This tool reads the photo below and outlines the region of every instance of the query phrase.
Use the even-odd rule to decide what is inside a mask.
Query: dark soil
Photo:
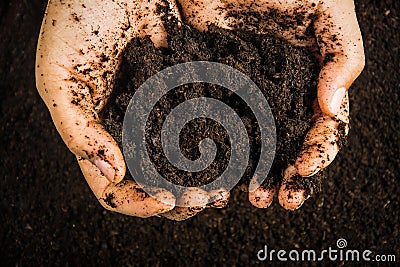
[[[322,192],[306,201],[302,208],[293,212],[284,211],[276,201],[265,211],[251,206],[245,193],[233,189],[229,207],[222,209],[210,209],[187,221],[177,223],[161,218],[139,219],[105,211],[98,203],[85,181],[73,156],[65,146],[55,129],[48,112],[35,89],[34,74],[35,49],[45,2],[37,0],[27,1],[0,1],[0,109],[1,176],[0,183],[0,266],[97,265],[101,266],[120,265],[193,266],[230,265],[249,266],[258,264],[256,253],[266,245],[271,249],[314,249],[318,251],[331,247],[335,249],[338,238],[346,238],[349,249],[370,250],[375,254],[394,254],[400,259],[399,213],[400,187],[399,128],[400,107],[399,91],[400,1],[355,1],[366,50],[366,68],[350,89],[351,123],[348,146],[343,149],[328,171],[329,178],[322,185]],[[335,261],[334,266],[345,262]]]
[[[103,113],[103,124],[121,145],[123,119],[129,102],[136,91],[148,78],[167,67],[190,61],[212,61],[226,64],[241,71],[254,81],[260,89],[269,103],[275,119],[277,139],[275,159],[265,184],[274,186],[281,180],[283,170],[296,159],[304,137],[310,126],[313,113],[312,103],[316,96],[316,88],[319,69],[317,60],[306,50],[295,47],[271,35],[259,35],[242,32],[231,31],[213,27],[206,33],[198,31],[186,25],[179,27],[176,21],[167,21],[168,49],[156,49],[149,38],[132,40],[125,51],[113,95]],[[197,145],[203,138],[210,138],[217,144],[218,152],[212,164],[201,172],[188,172],[181,170],[170,163],[164,154],[161,144],[161,128],[170,111],[184,101],[198,97],[208,97],[220,100],[230,106],[241,118],[247,130],[251,149],[249,162],[242,181],[247,184],[253,175],[260,156],[261,146],[260,130],[255,116],[248,105],[236,94],[228,89],[210,84],[197,83],[177,87],[159,100],[149,117],[146,134],[149,155],[160,174],[170,182],[185,186],[196,186],[203,185],[215,180],[225,169],[229,161],[231,145],[225,129],[210,119],[207,124],[204,120],[193,121],[185,127],[180,135],[181,152],[188,158],[195,160],[201,156]],[[318,191],[322,175],[316,175],[302,186]],[[271,142],[271,140],[262,140],[262,142]],[[139,154],[135,150],[132,154]]]

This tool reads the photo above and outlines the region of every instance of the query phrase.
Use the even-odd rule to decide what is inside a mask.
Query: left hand
[[[302,150],[294,166],[290,166],[285,170],[283,179],[278,194],[279,203],[286,209],[293,210],[299,208],[308,197],[304,190],[292,189],[289,185],[292,177],[297,174],[303,177],[308,177],[327,167],[334,159],[339,150],[338,144],[339,132],[339,122],[344,124],[344,134],[347,135],[349,119],[349,106],[347,90],[362,71],[365,61],[362,39],[355,12],[354,0],[329,0],[321,1],[315,0],[299,1],[291,0],[271,1],[237,0],[180,0],[181,12],[183,20],[199,30],[205,31],[211,23],[223,28],[251,30],[260,33],[273,33],[297,46],[306,47],[318,56],[322,67],[320,72],[318,84],[318,99],[314,106],[313,126],[306,136]],[[249,199],[254,206],[261,208],[267,208],[272,202],[276,188],[270,189],[260,186],[250,190]],[[255,19],[254,14],[259,14],[262,20]]]
[[[142,186],[130,180],[123,180],[126,168],[122,153],[117,143],[100,123],[99,114],[105,105],[112,91],[117,68],[120,63],[122,52],[132,38],[143,38],[148,35],[156,47],[167,47],[167,37],[161,15],[157,10],[157,3],[162,4],[162,1],[137,1],[119,0],[111,1],[67,0],[61,1],[49,0],[43,21],[38,43],[36,66],[36,81],[38,91],[49,110],[56,128],[66,145],[76,156],[84,177],[101,205],[106,209],[128,215],[145,218],[160,215],[175,220],[183,220],[193,216],[205,209],[209,200],[212,200],[211,207],[219,207],[224,205],[229,197],[229,192],[218,190],[208,193],[198,188],[188,188],[179,200],[170,192],[161,188],[151,188],[154,194],[150,195],[143,190]],[[187,207],[174,207],[183,202]]]

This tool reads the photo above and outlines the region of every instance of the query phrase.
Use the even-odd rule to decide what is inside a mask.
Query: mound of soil
[[[121,146],[122,126],[124,115],[130,100],[137,90],[148,78],[167,67],[186,62],[197,61],[210,61],[226,64],[246,74],[259,88],[268,102],[275,119],[277,136],[276,155],[268,178],[264,181],[264,185],[274,185],[282,179],[282,172],[289,164],[293,164],[299,152],[305,135],[310,126],[313,111],[311,105],[316,96],[316,90],[319,68],[317,60],[305,49],[296,47],[272,35],[260,35],[247,32],[235,31],[212,27],[206,32],[201,32],[187,25],[178,26],[177,21],[167,21],[168,48],[156,48],[149,38],[144,39],[134,38],[124,51],[122,62],[114,90],[109,102],[103,112],[103,124]],[[217,85],[202,83],[192,83],[175,88],[159,100],[148,119],[146,134],[149,155],[158,172],[170,182],[184,186],[197,186],[206,184],[218,178],[225,169],[229,160],[231,144],[224,128],[213,120],[198,119],[185,125],[180,134],[180,150],[188,159],[195,160],[201,156],[197,145],[203,138],[211,138],[219,149],[214,162],[205,170],[197,172],[185,172],[172,165],[165,156],[161,144],[161,129],[166,117],[174,107],[188,100],[199,97],[215,98],[230,106],[240,116],[247,130],[250,146],[250,160],[241,181],[247,184],[253,175],[260,156],[261,142],[266,142],[270,140],[261,140],[259,127],[255,116],[248,105],[236,93]],[[318,190],[323,175],[319,174],[310,179],[299,179],[298,187],[309,189]]]

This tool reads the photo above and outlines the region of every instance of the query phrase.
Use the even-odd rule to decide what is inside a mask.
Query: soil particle
[[[106,204],[112,208],[116,208],[117,206],[114,202],[115,197],[114,193],[109,193],[105,195],[107,196],[103,199]]]

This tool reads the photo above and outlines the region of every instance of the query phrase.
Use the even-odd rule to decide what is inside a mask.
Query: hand
[[[313,126],[305,138],[303,148],[294,166],[290,166],[285,170],[283,179],[278,194],[279,203],[286,209],[291,210],[299,208],[308,197],[303,190],[295,190],[290,187],[291,178],[297,174],[306,177],[314,175],[332,162],[338,152],[339,124],[343,124],[343,134],[347,136],[349,119],[349,110],[347,90],[361,72],[364,66],[364,54],[361,33],[358,25],[353,0],[297,1],[292,0],[270,1],[234,0],[201,0],[197,1],[189,0],[180,0],[183,19],[190,24],[200,30],[206,30],[210,24],[215,24],[220,27],[231,29],[241,29],[253,31],[260,33],[273,33],[287,40],[294,45],[306,47],[319,57],[322,69],[319,76],[318,87],[318,99],[314,106]],[[267,208],[272,202],[276,188],[270,189],[250,183],[249,201],[255,206],[261,208]]]
[[[210,197],[218,198],[219,194],[210,195],[190,188],[179,201],[185,201],[193,204],[194,208],[179,208],[170,213],[166,213],[174,208],[176,200],[172,193],[160,188],[153,188],[156,199],[144,192],[138,184],[132,181],[122,181],[126,170],[123,156],[120,149],[114,140],[99,123],[98,115],[110,95],[122,51],[133,37],[149,36],[156,46],[167,46],[166,35],[160,15],[156,11],[156,1],[75,1],[71,0],[61,1],[49,0],[39,38],[36,65],[36,79],[38,91],[49,109],[54,123],[64,142],[76,156],[82,171],[90,187],[101,204],[107,209],[129,215],[141,217],[148,217],[164,213],[166,217],[179,220],[185,219],[204,209]]]

